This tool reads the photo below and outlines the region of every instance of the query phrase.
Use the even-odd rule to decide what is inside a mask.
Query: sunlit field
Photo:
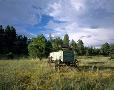
[[[70,67],[66,70],[55,70],[53,65],[50,66],[47,62],[47,60],[45,59],[41,61],[40,61],[36,59],[32,60],[33,59],[14,60],[1,60],[0,63],[0,90],[114,90],[114,60],[110,60],[109,57],[103,57],[99,56],[95,57],[90,57],[92,56],[87,57],[83,56],[84,57],[78,57],[80,71],[76,69],[70,69]],[[62,67],[65,68],[67,67]]]

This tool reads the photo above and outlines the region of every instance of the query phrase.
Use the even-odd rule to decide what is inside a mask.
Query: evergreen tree
[[[95,52],[95,48],[91,47],[86,47],[85,50],[86,50],[86,54],[87,56],[91,56],[96,55]]]
[[[78,45],[78,54],[80,55],[84,55],[85,54],[84,45],[83,41],[82,40],[78,40],[77,47]]]
[[[114,44],[111,44],[110,51],[110,55],[111,59],[114,59]]]
[[[94,50],[94,55],[100,55],[100,49],[96,48]]]
[[[0,25],[0,54],[4,53],[3,48],[5,46],[4,43],[5,45],[4,38],[5,40],[4,34],[4,30],[2,25]]]
[[[2,25],[0,25],[0,34],[4,33],[4,30]]]
[[[114,44],[111,44],[110,47],[110,51],[114,53]]]
[[[61,49],[63,42],[61,38],[59,37],[58,37],[54,39],[53,38],[52,43],[53,51],[57,51]]]
[[[70,48],[72,48],[73,52],[74,50],[75,58],[77,57],[77,52],[78,54],[77,49],[77,45],[75,41],[73,39],[70,44]]]
[[[53,48],[51,42],[49,40],[46,42],[45,55],[47,57],[48,57],[50,52],[54,51],[53,50]]]
[[[27,37],[21,35],[17,35],[16,38],[16,42],[15,40],[14,45],[13,50],[14,48],[14,53],[18,54],[19,55],[24,54],[22,55],[27,55],[28,54],[27,45],[28,45],[27,41]]]
[[[8,52],[13,52],[13,48],[12,50],[13,46],[14,41],[15,43],[16,37],[16,31],[14,27],[13,29],[12,25],[10,28],[9,24],[5,29],[5,33],[6,37],[4,38],[8,39],[6,41],[6,48]]]
[[[110,46],[107,42],[101,46],[101,54],[104,55],[108,56],[110,52]]]
[[[16,33],[16,29],[12,26],[10,26],[8,25],[5,29],[1,26],[3,25],[0,25],[0,42],[1,40],[0,47],[0,54],[4,55],[5,57],[9,56],[7,57],[11,56],[12,58],[12,54],[15,54],[19,56],[20,54],[25,55],[26,54],[27,56],[27,50],[28,52],[27,47],[27,37],[21,35],[17,35]]]
[[[64,36],[63,43],[65,46],[69,46],[69,40],[70,42],[68,34],[65,34]]]
[[[70,47],[74,49],[78,48],[77,47],[77,45],[75,41],[73,39],[70,44]]]

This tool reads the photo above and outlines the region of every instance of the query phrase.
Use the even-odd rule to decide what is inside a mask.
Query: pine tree
[[[83,41],[82,40],[78,40],[77,47],[78,45],[78,54],[80,55],[84,55],[85,54],[84,45]]]
[[[101,54],[104,55],[108,56],[110,52],[110,46],[107,42],[101,46]]]
[[[64,36],[63,43],[65,46],[69,46],[69,40],[70,42],[68,34],[65,34]]]

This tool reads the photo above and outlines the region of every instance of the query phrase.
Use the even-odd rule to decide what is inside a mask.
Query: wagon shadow
[[[91,71],[104,70],[114,70],[114,67],[106,66],[96,66],[92,65],[94,66],[82,66],[78,67],[81,69],[79,70],[86,71]]]
[[[106,63],[104,62],[90,62],[87,64],[92,65],[100,64],[101,65]]]

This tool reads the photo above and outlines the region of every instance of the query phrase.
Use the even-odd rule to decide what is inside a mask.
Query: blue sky
[[[42,33],[47,36],[51,33],[53,37],[59,36],[63,37],[64,34],[69,34],[70,39],[74,39],[76,42],[78,39],[82,39],[86,46],[98,46],[106,42],[113,43],[114,43],[114,0],[0,0],[0,24],[4,25],[4,26],[8,25],[12,25],[16,27],[18,33],[27,35],[28,37],[32,37],[37,36],[37,35]]]

